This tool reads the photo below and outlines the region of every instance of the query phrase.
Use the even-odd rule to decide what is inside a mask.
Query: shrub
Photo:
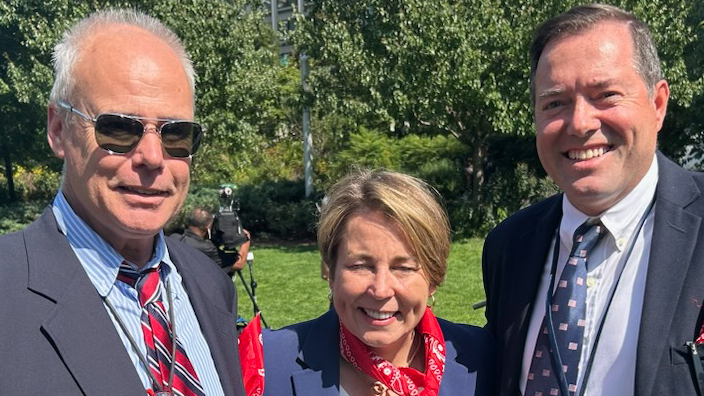
[[[287,181],[265,181],[255,185],[246,185],[240,186],[238,193],[241,205],[240,215],[244,227],[251,232],[266,236],[287,239],[311,239],[315,237],[314,228],[317,210],[315,203],[319,201],[322,196],[318,193],[313,195],[311,199],[305,199],[305,189],[303,180]]]
[[[33,202],[25,203],[21,202],[4,206],[0,206],[0,234],[4,234],[20,230],[33,221],[38,218],[47,206],[46,202]]]
[[[514,164],[513,168],[504,167],[493,172],[484,192],[482,204],[476,209],[468,199],[461,197],[452,199],[447,202],[448,213],[455,237],[462,238],[477,236],[482,237],[507,217],[519,210],[559,192],[558,188],[552,180],[533,171],[526,163],[519,162]]]
[[[16,196],[18,201],[42,203],[42,206],[53,199],[59,188],[61,177],[60,172],[55,171],[44,165],[28,168],[17,165],[14,166],[13,178]],[[7,181],[4,177],[0,177],[0,203],[8,203],[9,198]]]
[[[331,158],[330,171],[330,176],[326,178],[330,181],[330,185],[354,169],[359,168],[369,169],[382,168],[393,170],[398,170],[400,167],[400,158],[398,146],[398,140],[390,137],[383,133],[376,131],[360,127],[358,131],[350,135],[348,146],[335,155]],[[331,187],[329,185],[324,188]]]
[[[513,168],[503,168],[498,170],[493,175],[487,186],[488,195],[487,200],[490,206],[500,208],[508,214],[511,214],[531,204],[535,203],[552,195],[559,191],[557,186],[549,177],[540,177],[530,170],[526,163],[519,162],[515,164]],[[504,220],[501,217],[499,221]]]
[[[451,136],[440,135],[433,136],[408,135],[398,140],[397,146],[400,157],[400,171],[411,174],[424,180],[436,188],[447,199],[452,199],[461,195],[465,190],[465,179],[463,167],[463,163],[469,152],[469,148],[457,139]]]

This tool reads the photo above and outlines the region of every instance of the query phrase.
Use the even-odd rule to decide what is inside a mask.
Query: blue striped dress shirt
[[[61,232],[66,236],[72,248],[99,295],[110,302],[114,307],[120,319],[138,345],[140,351],[135,351],[128,338],[119,325],[116,319],[106,306],[118,333],[146,389],[151,389],[152,385],[148,370],[140,361],[138,353],[146,357],[146,348],[140,322],[141,309],[135,289],[117,280],[120,265],[124,259],[120,254],[94,231],[75,213],[66,200],[62,192],[58,192],[54,200],[52,209]],[[223,390],[208,346],[200,329],[199,323],[187,294],[182,284],[182,279],[170,258],[162,230],[156,239],[154,255],[144,268],[153,268],[163,262],[161,274],[162,286],[170,282],[174,305],[175,325],[176,335],[181,341],[203,387],[206,395],[223,395]],[[168,313],[170,303],[165,297],[163,302]],[[166,291],[162,289],[162,296],[167,296]]]

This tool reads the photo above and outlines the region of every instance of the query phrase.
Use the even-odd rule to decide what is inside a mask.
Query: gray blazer
[[[39,219],[22,231],[0,237],[0,395],[144,395],[145,391],[117,331],[102,302],[63,234],[59,231],[52,211],[48,207]],[[167,238],[169,253],[180,274],[211,352],[226,395],[244,395],[237,345],[236,317],[237,297],[231,281],[206,256],[183,243]]]

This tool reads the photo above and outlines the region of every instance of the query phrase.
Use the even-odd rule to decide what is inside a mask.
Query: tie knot
[[[586,251],[592,249],[606,233],[606,229],[600,221],[593,222],[592,220],[588,220],[576,229],[573,238],[573,244],[571,256],[578,256],[585,257]]]
[[[132,287],[137,291],[140,304],[143,306],[151,301],[158,300],[160,288],[160,278],[159,273],[160,265],[154,268],[150,268],[140,272],[133,269],[125,262],[123,262],[120,267],[117,279]]]

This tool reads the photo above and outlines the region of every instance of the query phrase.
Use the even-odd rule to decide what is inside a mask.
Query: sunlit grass
[[[327,282],[320,278],[320,257],[315,244],[303,244],[289,247],[253,246],[251,250],[254,254],[253,270],[255,279],[258,284],[256,291],[257,302],[269,327],[276,328],[317,317],[328,309],[329,303],[327,297],[328,289]],[[483,309],[474,311],[471,305],[484,299],[481,271],[481,254],[482,242],[479,238],[453,243],[450,256],[448,272],[445,282],[437,291],[434,311],[439,316],[452,321],[481,325],[485,323]],[[253,315],[252,304],[244,289],[240,280],[236,279],[239,299],[238,312],[248,321]],[[248,284],[250,280],[247,268],[242,271]]]

